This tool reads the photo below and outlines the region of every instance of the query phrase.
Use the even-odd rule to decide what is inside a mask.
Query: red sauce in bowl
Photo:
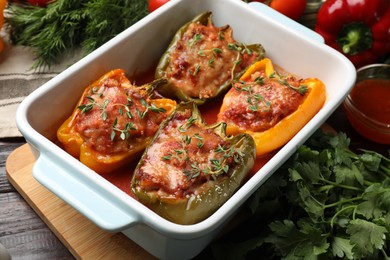
[[[390,144],[390,80],[379,78],[370,78],[358,82],[352,90],[346,100],[344,104],[347,116],[351,124],[355,129],[358,132],[363,136],[377,143]]]
[[[367,79],[356,84],[353,90],[351,91],[350,96],[357,109],[367,116],[379,122],[386,124],[390,124],[390,81],[383,79]]]

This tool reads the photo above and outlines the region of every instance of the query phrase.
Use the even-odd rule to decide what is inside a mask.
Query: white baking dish
[[[17,112],[17,124],[21,132],[33,149],[37,158],[33,171],[34,176],[39,182],[103,229],[113,232],[122,232],[158,258],[180,259],[191,258],[201,252],[237,212],[242,204],[328,117],[342,102],[355,82],[355,68],[345,57],[323,43],[322,38],[308,29],[280,15],[263,4],[258,3],[251,6],[240,0],[173,0],[146,17],[42,86],[23,101]],[[291,72],[304,77],[319,77],[326,85],[328,97],[324,107],[292,140],[281,149],[241,188],[222,207],[206,220],[194,225],[179,225],[165,220],[86,167],[55,144],[55,133],[60,124],[69,116],[81,94],[86,86],[111,69],[123,68],[129,75],[152,68],[169,43],[171,38],[178,28],[198,14],[205,11],[213,11],[213,22],[218,26],[228,24],[233,27],[234,36],[237,40],[248,44],[261,42],[267,51],[266,55],[276,64]]]

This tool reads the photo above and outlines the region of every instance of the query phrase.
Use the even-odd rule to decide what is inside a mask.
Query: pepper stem
[[[344,26],[340,32],[339,36],[337,41],[342,50],[345,54],[354,55],[358,53],[367,49],[371,48],[372,44],[372,33],[369,27],[365,23],[359,22],[354,22]]]

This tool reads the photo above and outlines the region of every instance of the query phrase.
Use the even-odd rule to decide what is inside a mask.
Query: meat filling
[[[172,83],[190,97],[197,98],[210,98],[215,96],[221,86],[232,78],[232,71],[237,72],[241,71],[256,59],[256,54],[237,49],[237,44],[232,35],[232,31],[230,27],[217,28],[211,24],[205,25],[198,23],[192,23],[177,44],[176,48],[171,55],[171,62],[166,71],[166,77],[170,79]]]
[[[76,121],[75,128],[78,133],[80,133],[87,145],[97,151],[109,154],[127,151],[137,144],[138,138],[143,137],[153,136],[157,130],[159,125],[167,116],[164,109],[155,107],[152,102],[148,97],[145,91],[140,91],[135,87],[126,85],[115,79],[107,79],[101,85],[92,87],[84,98],[82,104],[77,108],[80,110],[75,119]]]
[[[196,194],[196,188],[206,182],[215,180],[215,178],[228,178],[229,169],[234,163],[235,152],[228,143],[210,129],[205,129],[195,123],[191,124],[190,110],[185,113],[176,113],[173,118],[160,133],[153,143],[149,148],[141,166],[136,174],[139,180],[139,187],[146,191],[155,191],[159,197],[168,198],[182,198],[188,195]]]
[[[248,82],[236,82],[233,87],[226,95],[224,101],[226,105],[226,110],[222,111],[221,120],[227,122],[231,122],[243,129],[258,132],[264,131],[274,126],[281,120],[295,111],[304,100],[305,96],[299,92],[300,82],[291,76],[279,79],[266,77],[263,71],[253,74]]]

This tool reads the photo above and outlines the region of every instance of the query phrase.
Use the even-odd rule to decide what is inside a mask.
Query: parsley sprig
[[[212,250],[217,259],[243,259],[247,257],[260,255],[263,259],[389,259],[390,231],[390,158],[372,151],[362,150],[358,153],[349,149],[350,141],[343,132],[336,135],[327,135],[318,130],[275,174],[269,178],[251,198],[247,204],[252,214],[245,222],[220,240],[212,245]]]

